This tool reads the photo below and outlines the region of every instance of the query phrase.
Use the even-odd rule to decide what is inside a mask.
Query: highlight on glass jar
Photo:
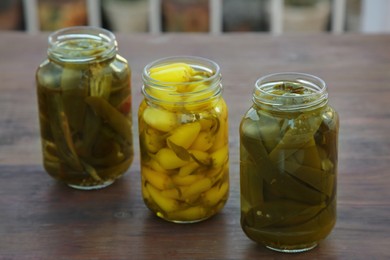
[[[229,194],[228,123],[228,112],[225,102],[222,97],[222,89],[220,69],[216,63],[207,59],[196,57],[179,56],[166,58],[153,62],[145,67],[143,73],[143,85],[142,90],[144,98],[140,105],[138,114],[141,163],[142,195],[146,206],[159,217],[168,221],[179,223],[189,223],[202,221],[212,216],[221,210],[225,204]]]
[[[251,239],[273,250],[284,252],[300,252],[312,249],[331,232],[335,224],[336,218],[336,183],[338,152],[338,138],[339,120],[337,112],[328,105],[328,94],[325,82],[319,78],[311,75],[298,73],[277,73],[260,78],[256,83],[253,95],[253,105],[246,113],[240,124],[240,164],[241,226],[246,235]]]
[[[101,28],[89,27],[70,27],[52,33],[49,37],[48,57],[39,67],[36,73],[37,92],[44,168],[52,177],[78,189],[98,189],[109,185],[126,172],[133,160],[132,122],[131,115],[131,93],[130,84],[131,72],[126,60],[118,54],[115,36],[110,32]]]

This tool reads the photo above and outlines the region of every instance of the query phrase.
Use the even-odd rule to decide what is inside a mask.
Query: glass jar
[[[325,82],[319,78],[311,75],[296,73],[279,73],[262,77],[256,82],[253,94],[253,105],[246,113],[240,124],[240,171],[241,205],[241,227],[249,238],[274,250],[284,252],[299,252],[312,249],[331,232],[336,220],[336,187],[339,119],[336,111],[328,105],[328,94]]]
[[[78,189],[95,189],[107,186],[125,173],[133,161],[133,153],[130,80],[131,74],[127,61],[117,53],[117,43],[114,35],[110,32],[101,28],[83,27],[66,28],[52,33],[49,37],[48,57],[39,67],[36,73],[37,92],[44,168],[52,177]]]
[[[145,67],[143,73],[143,85],[142,90],[144,98],[140,105],[138,114],[141,163],[142,192],[144,201],[148,208],[159,217],[171,222],[184,223],[199,222],[212,216],[222,209],[228,197],[229,187],[228,132],[228,109],[222,96],[222,89],[220,69],[215,62],[199,57],[187,57],[170,57],[155,61]]]

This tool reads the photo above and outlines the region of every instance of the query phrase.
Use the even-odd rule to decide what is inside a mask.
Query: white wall
[[[390,33],[390,0],[362,0],[361,28],[362,33]]]

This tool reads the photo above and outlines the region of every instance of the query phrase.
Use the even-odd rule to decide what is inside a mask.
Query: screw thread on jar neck
[[[106,60],[114,57],[117,52],[117,42],[114,34],[111,32],[102,28],[89,26],[76,26],[59,30],[51,34],[48,39],[49,46],[48,51],[48,56],[49,58],[59,62],[84,63]]]
[[[313,110],[325,106],[328,102],[328,97],[327,86],[323,80],[315,76],[309,74],[290,72],[286,72],[284,73],[277,73],[265,76],[258,79],[255,84],[255,88],[253,92],[253,102],[260,107],[267,110],[283,112],[288,112]]]
[[[147,101],[156,104],[171,104],[177,107],[190,102],[194,103],[211,102],[209,101],[220,97],[222,93],[222,89],[220,67],[214,62],[204,58],[189,56],[177,56],[160,59],[145,66],[142,76],[143,83],[142,91]],[[208,76],[198,78],[187,82],[172,82],[157,80],[151,77],[151,69],[175,63],[183,63],[188,64],[198,75],[203,74]]]

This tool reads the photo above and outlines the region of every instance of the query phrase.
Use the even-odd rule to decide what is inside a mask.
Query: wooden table
[[[215,36],[193,34],[185,35],[118,35],[120,53],[128,59],[133,69],[132,85],[134,119],[142,97],[140,93],[142,68],[148,63],[161,57],[186,54],[207,57],[219,63],[222,68],[225,98],[230,109],[230,169],[231,183],[230,198],[221,213],[202,223],[186,225],[168,223],[153,216],[143,203],[140,190],[140,169],[138,141],[135,137],[135,156],[133,164],[125,176],[111,186],[97,191],[81,191],[72,189],[51,179],[42,168],[34,73],[39,63],[45,58],[47,45],[47,34],[31,35],[21,33],[1,32],[0,40],[0,259],[250,259],[296,257],[335,259],[389,259],[390,251],[390,35],[299,35],[271,36],[263,34],[231,34]],[[251,94],[255,81],[259,76],[280,71],[298,71],[317,75],[328,83],[331,105],[340,112],[341,122],[339,146],[338,213],[337,224],[330,236],[315,249],[307,253],[288,255],[274,252],[257,245],[246,237],[240,228],[239,191],[239,147],[238,126],[242,116],[251,103]],[[137,136],[137,123],[135,122],[133,135]]]

